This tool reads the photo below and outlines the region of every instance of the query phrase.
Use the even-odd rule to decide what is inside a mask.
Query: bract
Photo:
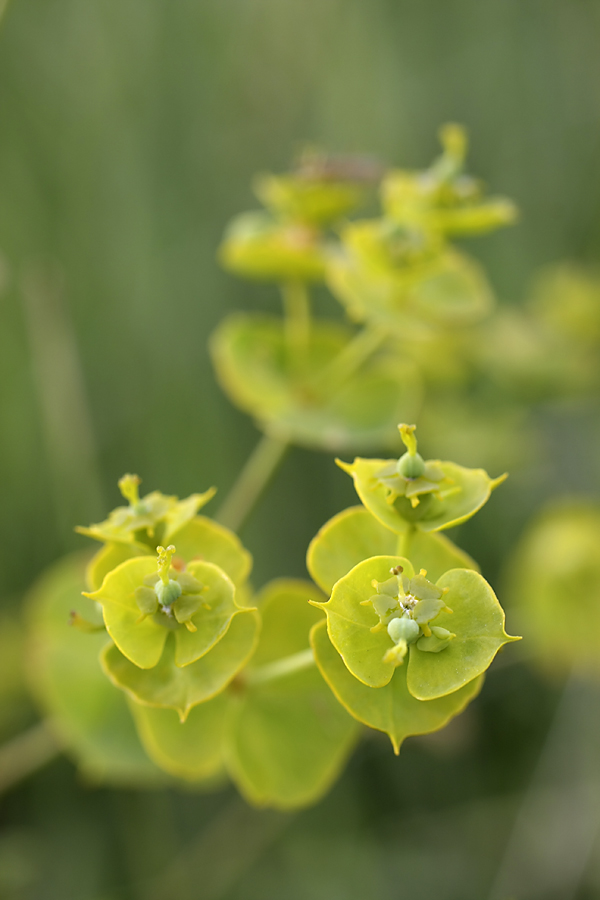
[[[362,561],[336,583],[328,601],[320,606],[326,612],[328,635],[333,645],[342,658],[346,666],[355,678],[372,688],[382,687],[390,681],[395,671],[394,663],[386,660],[386,652],[395,645],[385,629],[374,630],[379,623],[379,618],[373,607],[364,603],[374,594],[373,582],[385,583],[390,577],[391,570],[400,567],[406,577],[411,578],[415,573],[410,560],[396,556],[379,556]]]
[[[325,269],[325,250],[318,231],[300,222],[283,222],[262,211],[244,213],[235,217],[228,227],[219,250],[219,260],[224,267],[238,275],[248,278],[283,283],[294,281],[323,281]]]
[[[307,555],[307,567],[312,579],[329,595],[335,583],[361,561],[374,556],[397,554],[411,559],[416,569],[426,569],[431,580],[435,581],[446,571],[453,568],[467,568],[478,570],[478,566],[472,558],[442,534],[422,531],[412,528],[399,535],[385,527],[362,505],[343,510],[324,525],[310,543]]]
[[[132,544],[146,544],[152,552],[158,544],[170,542],[173,534],[194,517],[200,509],[214,496],[216,489],[212,488],[202,494],[194,494],[180,502],[176,496],[168,496],[156,491],[139,498],[138,489],[141,479],[135,475],[124,475],[119,482],[119,487],[124,497],[130,501],[128,506],[118,507],[111,512],[105,521],[86,527],[78,527],[75,531],[106,543],[113,542]]]
[[[260,620],[255,610],[246,609],[235,612],[224,637],[208,652],[199,659],[182,667],[176,663],[176,634],[168,634],[162,655],[157,665],[149,669],[142,669],[135,665],[112,643],[107,646],[100,657],[105,672],[115,685],[128,692],[133,699],[146,705],[175,709],[183,722],[191,709],[220,693],[232,680],[249,659],[255,648],[260,625]]]
[[[109,682],[102,671],[97,657],[109,639],[105,632],[83,634],[69,625],[69,614],[73,609],[88,620],[94,617],[94,604],[81,595],[88,555],[79,553],[62,559],[45,572],[34,586],[27,601],[28,635],[28,670],[35,697],[68,755],[74,758],[84,775],[91,780],[104,783],[147,786],[164,783],[164,776],[148,758],[141,745],[123,693]]]
[[[171,568],[171,578],[176,581],[187,573],[203,587],[202,593],[192,595],[197,598],[198,611],[187,619],[194,631],[177,622],[177,603],[173,604],[175,615],[160,610],[151,616],[139,604],[139,595],[142,590],[152,592],[148,582],[156,575],[157,567],[156,559],[152,557],[141,557],[125,561],[108,573],[100,589],[86,595],[102,604],[105,626],[121,652],[136,666],[149,670],[159,663],[169,630],[174,629],[176,666],[185,666],[202,657],[222,638],[239,608],[234,601],[235,585],[217,565],[205,562],[191,562],[183,574]]]
[[[278,580],[265,588],[257,600],[263,619],[263,629],[257,651],[237,690],[231,692],[231,707],[226,752],[226,764],[231,777],[250,802],[285,809],[308,805],[325,793],[341,769],[357,737],[357,724],[337,702],[312,661],[308,640],[308,631],[323,615],[306,602],[322,596],[309,582]],[[298,659],[298,666],[289,666],[290,657]],[[277,673],[277,667],[283,663],[286,671]]]
[[[304,364],[300,373],[288,343],[283,322],[277,318],[238,314],[226,317],[211,338],[211,351],[220,384],[233,403],[255,418],[260,428],[272,435],[301,445],[333,451],[337,448],[368,448],[392,443],[399,415],[408,417],[418,410],[421,398],[421,383],[414,365],[382,351],[340,380],[334,376],[336,362],[352,338],[352,331],[336,323],[322,322],[312,324]]]
[[[410,646],[407,676],[408,691],[418,700],[431,700],[456,691],[485,671],[502,645],[517,638],[508,637],[504,629],[504,613],[490,587],[478,573],[468,569],[454,569],[442,575],[434,585],[421,573],[415,576],[412,564],[406,558],[383,556],[364,560],[334,585],[329,602],[320,605],[326,612],[329,639],[352,675],[370,688],[381,688],[390,682],[398,665],[402,665],[402,655],[393,654],[394,643],[387,630],[388,623],[407,612],[420,626],[424,636],[434,639],[421,645],[423,638]],[[397,581],[400,576],[404,584],[405,596]]]
[[[277,216],[284,220],[300,222],[310,226],[324,226],[332,223],[346,215],[359,205],[364,196],[364,187],[356,182],[321,178],[299,177],[295,172],[287,175],[276,175],[266,174],[258,176],[254,183],[254,189],[259,200]]]
[[[407,689],[407,666],[398,667],[388,685],[380,688],[370,688],[352,676],[329,639],[325,622],[320,622],[312,628],[310,638],[318,668],[339,701],[356,719],[372,728],[387,733],[397,755],[404,739],[412,735],[424,734],[440,730],[455,716],[462,712],[466,706],[480,691],[484,676],[480,676],[459,690],[442,698],[425,702],[415,699]]]
[[[196,516],[178,529],[171,537],[177,548],[177,555],[174,561],[176,566],[198,560],[210,562],[220,567],[231,579],[238,588],[245,583],[252,566],[252,556],[243,546],[236,534],[218,523],[204,516]],[[140,544],[108,543],[97,552],[90,562],[86,574],[89,590],[97,590],[101,585],[107,573],[126,560],[144,555],[153,556],[153,550],[147,545]]]
[[[428,461],[427,465],[436,467],[442,474],[444,480],[423,485],[424,492],[412,497],[395,495],[386,482],[387,474],[396,464],[396,460],[370,459],[356,458],[352,464],[337,461],[341,468],[352,476],[357,493],[365,506],[383,525],[398,533],[405,532],[410,525],[427,532],[437,531],[455,526],[471,517],[486,503],[494,489],[505,480],[506,475],[493,479],[482,469],[469,469],[451,462]],[[419,502],[413,506],[415,498]]]
[[[443,598],[453,614],[442,611],[435,620],[435,626],[450,630],[456,637],[440,652],[423,652],[418,645],[411,646],[407,672],[407,684],[409,692],[417,699],[427,701],[442,697],[457,691],[486,671],[498,651],[504,644],[521,639],[507,635],[504,627],[505,615],[492,589],[479,573],[461,568],[448,571],[437,581],[437,586],[448,591]]]
[[[575,667],[581,674],[596,679],[600,673],[598,646],[600,634],[600,512],[596,507],[583,504],[563,503],[540,514],[529,527],[505,569],[505,579],[515,615],[537,663],[551,677],[563,677]]]
[[[331,255],[327,271],[327,283],[335,297],[344,305],[351,319],[361,322],[373,322],[402,335],[409,329],[413,332],[419,322],[424,329],[468,325],[479,321],[490,313],[494,305],[493,293],[482,268],[471,258],[455,250],[446,250],[429,259],[409,261],[401,267],[375,267],[348,251]],[[357,229],[361,223],[353,223],[349,228]]]
[[[183,724],[175,710],[146,706],[131,700],[130,705],[141,740],[148,755],[159,767],[174,776],[198,784],[217,785],[226,778],[222,757],[222,745],[229,699],[226,693],[220,693],[212,699],[192,708]]]

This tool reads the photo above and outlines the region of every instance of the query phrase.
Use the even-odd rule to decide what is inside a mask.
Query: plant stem
[[[241,471],[215,517],[217,521],[233,530],[238,531],[271,478],[289,446],[286,441],[265,435],[260,440]]]
[[[398,547],[397,551],[398,555],[410,559],[410,547],[412,538],[416,530],[415,525],[408,525],[407,530],[398,537]]]
[[[285,336],[294,374],[302,374],[306,363],[310,338],[310,323],[311,317],[309,296],[304,282],[297,281],[287,283],[281,286],[285,316]]]
[[[244,673],[244,682],[249,685],[263,684],[270,681],[276,680],[287,675],[310,667],[315,665],[313,652],[311,648],[264,665]]]
[[[0,794],[9,789],[44,765],[59,754],[61,748],[53,734],[47,728],[46,724],[42,722],[4,744],[0,748]]]
[[[318,382],[324,382],[329,390],[344,383],[381,344],[387,336],[387,332],[380,327],[366,326],[346,344],[340,352],[321,374]]]

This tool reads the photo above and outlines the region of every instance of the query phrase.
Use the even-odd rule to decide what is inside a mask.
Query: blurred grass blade
[[[45,723],[41,723],[9,741],[0,747],[0,794],[9,789],[54,758],[60,751],[60,747]]]
[[[95,520],[102,508],[95,441],[75,332],[63,296],[63,281],[59,270],[54,266],[39,264],[29,266],[22,280],[22,294],[34,376],[37,390],[41,421],[53,486],[57,519],[61,535],[67,541],[75,523]]]
[[[597,714],[600,697],[598,686],[583,680],[574,672],[566,684],[536,770],[517,816],[499,869],[489,896],[490,900],[505,900],[509,897],[526,897],[530,900],[557,897],[568,900],[578,897],[600,828],[600,725]]]

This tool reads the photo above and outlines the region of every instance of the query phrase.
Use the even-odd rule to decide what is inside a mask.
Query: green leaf
[[[220,384],[233,403],[254,417],[262,429],[273,435],[297,444],[329,450],[381,446],[394,441],[399,418],[411,417],[419,408],[421,397],[421,383],[413,364],[402,360],[395,354],[380,353],[340,379],[333,377],[331,367],[352,338],[352,331],[338,324],[330,322],[312,323],[303,373],[299,375],[286,335],[284,323],[275,318],[237,314],[226,318],[211,338],[211,351]]]
[[[353,477],[355,488],[363,504],[385,526],[398,533],[405,532],[410,523],[420,530],[428,532],[437,531],[455,526],[471,517],[487,502],[491,493],[507,476],[491,479],[483,469],[469,469],[450,462],[427,461],[440,467],[448,481],[442,483],[443,499],[438,499],[433,493],[422,495],[419,504],[413,509],[407,497],[397,497],[394,503],[388,503],[389,492],[379,477],[379,473],[395,464],[395,460],[369,459],[356,458],[352,464],[338,463],[341,467]]]
[[[531,652],[544,671],[552,677],[562,676],[576,667],[578,671],[595,678],[600,672],[600,656],[598,649],[600,637],[600,513],[597,508],[580,504],[562,504],[540,514],[528,528],[516,551],[506,564],[505,575],[512,608]]]
[[[310,543],[307,554],[307,567],[311,577],[329,595],[335,583],[361,561],[371,557],[383,555],[392,555],[397,552],[398,535],[382,525],[368,510],[361,506],[355,506],[338,513],[324,525]]]
[[[142,618],[136,598],[136,590],[145,584],[144,579],[157,573],[157,560],[149,556],[128,560],[109,572],[100,589],[88,596],[102,604],[104,620],[109,633],[120,650],[134,665],[146,669],[156,666],[162,654],[167,635],[171,629],[175,630],[175,657],[177,666],[186,666],[205,654],[222,638],[238,608],[234,601],[235,587],[226,574],[216,565],[206,562],[191,562],[186,571],[204,586],[201,609],[190,619],[196,629],[193,633],[183,626],[179,627],[160,610],[155,616]]]
[[[357,725],[337,702],[310,658],[308,631],[323,615],[308,605],[308,601],[322,596],[309,582],[279,580],[266,587],[259,601],[264,622],[258,650],[247,672],[245,685],[233,694],[226,751],[226,764],[232,778],[246,798],[252,803],[285,809],[309,805],[326,792],[342,767],[357,737]],[[289,671],[276,677],[265,677],[265,672],[273,673],[278,663],[289,658],[289,653],[307,655],[309,666]]]
[[[194,561],[204,561],[212,563],[221,568],[237,587],[245,582],[252,568],[252,558],[239,539],[231,530],[204,516],[199,516],[194,518],[170,536],[168,540],[176,546],[176,556],[182,559],[188,564]]]
[[[259,619],[255,610],[240,610],[233,616],[226,635],[208,652],[196,661],[182,667],[176,663],[176,634],[169,633],[162,655],[157,665],[149,669],[141,669],[126,658],[114,644],[108,645],[103,652],[101,660],[105,672],[115,685],[126,691],[138,702],[153,706],[177,710],[182,721],[186,718],[191,708],[215,696],[227,686],[249,659],[255,649],[259,628]]]
[[[379,618],[372,606],[361,605],[374,594],[373,581],[384,582],[390,578],[390,569],[400,565],[409,579],[415,574],[412,565],[406,558],[394,556],[379,556],[365,560],[357,565],[335,584],[329,601],[323,605],[327,618],[327,627],[330,640],[342,658],[349,671],[360,681],[374,689],[387,685],[395,671],[395,666],[391,661],[383,661],[387,651],[394,645],[386,630],[371,631],[379,624]]]
[[[437,582],[437,587],[450,589],[444,596],[444,601],[453,613],[442,612],[435,618],[435,625],[446,629],[457,635],[444,650],[438,653],[423,652],[416,646],[411,646],[407,675],[408,689],[415,698],[426,701],[445,696],[460,689],[482,673],[488,668],[499,649],[506,643],[520,639],[507,635],[504,628],[505,618],[504,613],[492,589],[479,573],[470,570],[454,569],[444,574]]]
[[[84,634],[68,624],[72,609],[89,620],[94,615],[93,602],[81,596],[84,585],[84,573],[89,557],[87,553],[66,557],[48,569],[34,586],[27,600],[28,644],[28,665],[31,683],[37,700],[67,752],[76,759],[83,772],[91,779],[114,784],[149,785],[162,782],[163,776],[146,755],[139,741],[124,695],[108,681],[101,669],[98,656],[108,639],[105,633]]]
[[[321,673],[338,700],[356,719],[372,728],[387,733],[397,755],[404,739],[412,735],[424,734],[440,730],[455,716],[459,714],[480,691],[484,676],[475,679],[461,689],[443,698],[424,702],[414,698],[408,691],[406,665],[397,668],[390,682],[382,688],[371,688],[362,683],[350,674],[328,637],[325,622],[320,622],[312,629],[310,637],[317,664]]]
[[[175,710],[145,706],[130,700],[130,705],[140,737],[148,755],[159,767],[175,777],[194,782],[212,782],[224,774],[222,755],[222,745],[229,701],[227,693],[221,693],[215,697],[191,709],[186,721],[182,723]]]
[[[477,570],[477,564],[463,551],[451,542],[445,535],[408,529],[401,536],[383,526],[365,507],[357,506],[343,511],[332,518],[321,528],[309,546],[307,556],[307,567],[312,578],[328,595],[336,582],[360,562],[374,556],[397,554],[410,559],[416,570],[423,568],[427,570],[429,579],[435,581],[446,571],[452,568],[470,568]]]

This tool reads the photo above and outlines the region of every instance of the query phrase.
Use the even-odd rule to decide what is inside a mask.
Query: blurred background
[[[600,218],[600,2],[591,0],[252,0],[11,0],[0,26],[0,429],[0,600],[4,614],[16,609],[35,576],[63,553],[86,546],[72,526],[101,519],[119,500],[115,482],[126,470],[140,473],[145,488],[184,496],[216,484],[223,498],[259,436],[250,420],[231,406],[216,384],[205,344],[221,317],[235,309],[279,310],[276,288],[242,282],[220,270],[214,258],[224,227],[234,213],[257,206],[249,185],[256,171],[281,171],[306,140],[339,152],[371,152],[388,164],[422,167],[437,153],[436,132],[443,121],[461,121],[472,137],[469,168],[521,207],[520,225],[470,244],[504,304],[521,304],[539,267],[560,261],[597,263]],[[213,900],[379,898],[458,900],[545,897],[584,900],[600,896],[600,696],[593,685],[550,683],[522,663],[494,667],[482,695],[464,715],[438,736],[409,740],[396,759],[384,737],[365,740],[333,792],[314,808],[294,815],[250,810],[229,789],[209,795],[100,788],[84,784],[70,761],[58,759],[0,799],[0,897],[16,900],[141,900],[171,897]],[[598,495],[598,407],[573,403],[539,411],[544,442],[543,473],[529,459],[457,539],[500,591],[502,566],[534,511],[554,494]],[[241,536],[255,557],[254,584],[279,575],[303,576],[306,545],[326,518],[356,501],[351,483],[327,455],[293,448]],[[0,671],[14,698],[2,737],[9,737],[37,720],[30,702],[21,695],[17,632],[5,640]],[[335,306],[323,293],[317,309],[330,314]],[[425,456],[442,452],[431,438]],[[582,812],[580,798],[598,798]]]

